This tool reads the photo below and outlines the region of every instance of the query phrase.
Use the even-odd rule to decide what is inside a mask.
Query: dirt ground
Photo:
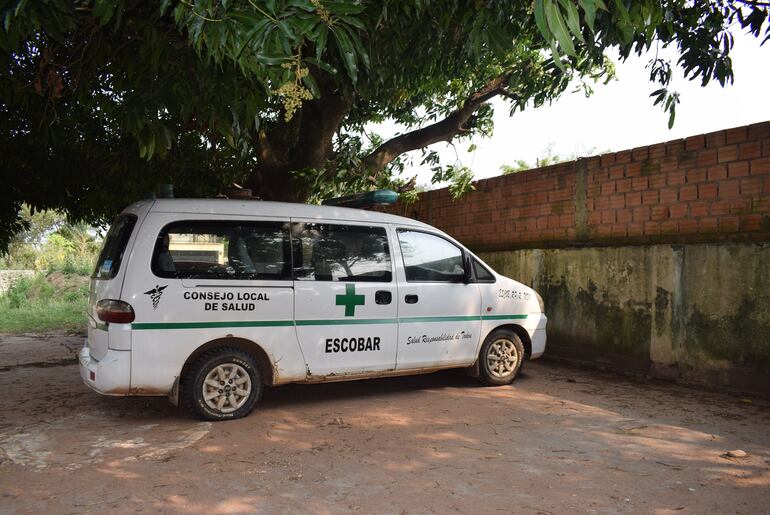
[[[268,390],[261,405],[247,419],[213,424],[199,421],[161,398],[104,398],[81,384],[73,356],[82,339],[58,336],[0,337],[0,421],[0,511],[73,513],[108,511],[219,513],[253,512],[518,513],[767,513],[770,509],[770,411],[768,401],[698,391],[662,383],[649,383],[541,362],[528,362],[524,374],[511,387],[485,388],[456,370],[425,376],[306,386],[294,385]],[[725,457],[725,451],[740,449],[749,453],[743,458]]]

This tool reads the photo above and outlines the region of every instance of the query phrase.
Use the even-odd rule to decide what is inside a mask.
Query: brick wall
[[[395,205],[389,211],[425,221],[447,232],[475,250],[486,250],[583,245],[614,245],[682,242],[757,241],[770,239],[770,121],[579,160],[479,181],[475,191],[454,202],[446,188],[427,192],[414,205]]]

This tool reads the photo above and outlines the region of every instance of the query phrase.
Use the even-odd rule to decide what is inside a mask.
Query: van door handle
[[[418,295],[414,294],[407,294],[405,297],[405,302],[408,304],[414,304],[418,302]]]
[[[390,291],[380,290],[375,292],[375,303],[381,305],[385,305],[390,304],[392,299],[392,295]]]

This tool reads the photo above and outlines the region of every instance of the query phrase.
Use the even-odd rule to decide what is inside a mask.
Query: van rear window
[[[98,279],[110,279],[114,278],[118,271],[129,239],[137,219],[135,215],[127,214],[117,216],[106,236],[103,247],[101,251],[92,277]]]

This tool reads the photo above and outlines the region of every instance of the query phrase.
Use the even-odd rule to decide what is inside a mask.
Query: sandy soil
[[[201,422],[161,398],[103,398],[81,385],[73,355],[82,339],[51,335],[45,338],[0,336],[0,445],[0,511],[72,513],[114,511],[217,513],[255,512],[520,513],[768,513],[770,505],[770,405],[765,401],[697,391],[662,383],[644,383],[605,374],[536,362],[528,363],[524,374],[510,387],[484,388],[461,373],[451,371],[427,376],[307,386],[294,385],[269,390],[257,410],[247,419],[215,424]],[[738,448],[748,456],[734,459],[723,454]]]

